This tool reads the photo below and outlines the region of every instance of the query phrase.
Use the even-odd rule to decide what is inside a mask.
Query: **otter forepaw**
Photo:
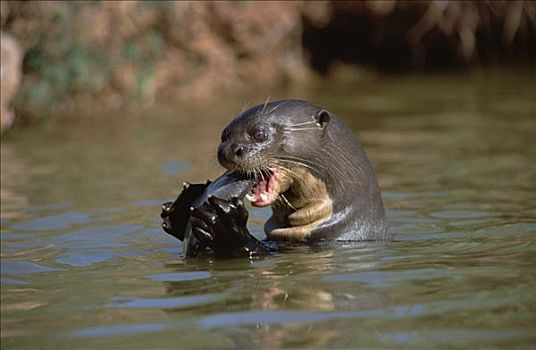
[[[214,251],[216,255],[228,255],[240,252],[248,252],[257,246],[258,241],[248,232],[247,225],[248,213],[240,199],[236,198],[229,200],[220,199],[215,197],[210,197],[206,203],[199,208],[193,208],[191,214],[192,231],[199,240]]]
[[[218,223],[218,219],[214,211],[207,207],[195,208],[192,207],[190,220],[192,231],[196,238],[206,246],[212,247],[215,243],[217,236],[214,232],[214,226]]]
[[[178,233],[174,231],[172,222],[170,217],[173,213],[173,202],[167,202],[162,204],[161,219],[162,217],[162,227],[165,232],[178,238],[182,240],[183,239],[178,237]]]
[[[182,241],[183,241],[189,217],[189,213],[188,209],[203,192],[207,186],[207,184],[197,184],[183,183],[183,189],[175,201],[163,203],[161,209],[162,227],[164,231]]]
[[[236,238],[249,236],[249,232],[247,230],[247,225],[248,213],[244,205],[243,201],[236,197],[232,197],[231,200],[226,200],[215,197],[208,197],[208,202],[215,212],[218,217],[222,219],[222,223],[227,227],[225,228],[237,236]]]

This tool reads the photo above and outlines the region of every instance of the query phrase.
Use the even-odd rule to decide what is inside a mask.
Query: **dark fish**
[[[192,232],[190,220],[191,207],[200,208],[211,196],[226,200],[231,200],[234,196],[242,200],[251,190],[257,181],[242,177],[234,172],[228,171],[223,174],[213,182],[207,181],[207,184],[193,184],[185,183],[182,191],[174,202],[167,202],[162,205],[162,210],[161,217],[164,221],[162,225],[163,229],[169,234],[183,241],[183,252],[185,256],[190,257],[196,256],[200,250],[205,248]]]

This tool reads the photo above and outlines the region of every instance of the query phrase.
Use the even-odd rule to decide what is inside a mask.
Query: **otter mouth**
[[[277,198],[279,194],[277,184],[278,174],[275,169],[269,169],[269,171],[264,173],[262,177],[258,177],[258,182],[255,184],[250,193],[245,196],[250,201],[253,206],[258,207],[264,207],[272,204]]]

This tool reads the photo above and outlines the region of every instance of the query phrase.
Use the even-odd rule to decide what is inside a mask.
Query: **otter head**
[[[287,100],[257,106],[245,111],[235,118],[223,131],[218,151],[218,159],[221,164],[228,169],[256,177],[259,181],[248,198],[254,206],[261,207],[271,205],[278,200],[291,207],[296,207],[295,199],[299,201],[299,193],[303,192],[302,186],[311,187],[304,184],[304,176],[311,174],[315,175],[325,169],[318,168],[323,163],[312,155],[316,153],[320,154],[325,145],[324,137],[332,115],[328,112],[305,101]],[[289,198],[282,196],[286,191]]]

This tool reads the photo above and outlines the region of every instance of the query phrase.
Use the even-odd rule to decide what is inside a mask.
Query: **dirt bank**
[[[52,108],[76,108],[89,103],[107,108],[116,108],[128,101],[151,103],[157,100],[191,101],[258,86],[277,86],[298,81],[306,82],[313,77],[328,77],[342,65],[353,65],[379,71],[415,71],[470,67],[504,63],[533,62],[536,57],[536,3],[511,1],[481,2],[434,1],[430,2],[384,1],[354,2],[171,2],[119,1],[109,2],[1,1],[1,30],[14,37],[25,53],[21,69],[22,84],[13,103],[16,113],[30,115]]]

